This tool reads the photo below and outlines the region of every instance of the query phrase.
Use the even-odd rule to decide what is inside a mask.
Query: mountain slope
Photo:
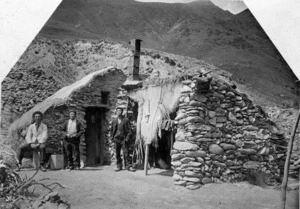
[[[39,36],[60,39],[101,39],[117,41],[121,43],[127,43],[129,39],[138,38],[143,39],[142,46],[144,47],[205,60],[219,67],[232,73],[234,80],[260,93],[268,98],[279,101],[283,98],[287,100],[295,100],[298,92],[295,82],[295,76],[248,9],[237,15],[222,10],[209,1],[197,1],[186,4],[144,3],[131,0],[64,0],[40,32]]]

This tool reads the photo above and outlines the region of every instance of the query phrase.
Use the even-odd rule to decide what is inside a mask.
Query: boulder
[[[202,157],[202,158],[206,156],[206,152],[204,151],[199,150],[195,151],[188,151],[184,154],[188,157],[194,157],[194,158],[198,157]]]
[[[257,151],[253,149],[238,149],[239,152],[243,155],[253,155],[257,154]]]
[[[174,161],[170,163],[175,167],[178,167],[182,165],[183,164],[179,161]]]
[[[225,151],[228,150],[232,150],[236,149],[236,146],[232,144],[225,143],[221,143],[220,145]]]
[[[173,146],[173,148],[179,150],[183,151],[194,150],[198,150],[199,148],[199,146],[198,145],[187,142],[182,142],[176,141]]]
[[[178,131],[175,136],[176,141],[185,141],[185,135],[183,131]]]
[[[187,164],[192,161],[196,161],[195,160],[194,158],[184,157],[186,158],[182,158],[180,161],[182,162],[180,163]]]
[[[245,168],[250,169],[256,169],[260,168],[260,162],[256,161],[249,161],[243,164],[244,169]]]
[[[188,93],[192,92],[192,90],[189,86],[185,85],[183,85],[182,89],[181,87],[181,92],[184,93]]]
[[[183,154],[174,154],[171,156],[172,160],[172,161],[176,161],[180,160],[186,156]]]
[[[181,175],[175,174],[173,176],[174,181],[179,181],[183,180],[183,177],[179,176]]]
[[[237,122],[237,118],[230,112],[229,111],[228,118],[231,122],[236,123]]]
[[[199,167],[203,164],[200,162],[192,162],[192,161],[188,163],[188,166],[191,167]]]
[[[202,183],[205,184],[212,183],[212,179],[210,178],[205,177],[205,178],[202,179]]]
[[[209,111],[208,114],[210,118],[212,118],[216,116],[216,112],[212,111]]]
[[[194,185],[190,185],[186,186],[187,189],[194,190],[201,188],[201,184],[192,184]]]
[[[216,144],[213,144],[209,146],[209,151],[210,153],[220,155],[224,153],[224,151],[220,146]]]
[[[183,180],[185,181],[199,183],[197,182],[201,182],[201,179],[200,179],[196,177],[184,177]]]
[[[203,105],[202,104],[202,103],[198,101],[192,100],[191,102],[190,100],[189,106],[196,107]]]

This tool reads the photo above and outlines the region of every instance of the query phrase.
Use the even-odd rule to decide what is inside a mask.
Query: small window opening
[[[101,103],[104,104],[108,104],[108,102],[109,92],[103,91],[101,91]]]

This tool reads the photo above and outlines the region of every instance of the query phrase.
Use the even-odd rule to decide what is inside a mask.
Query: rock
[[[203,95],[197,94],[199,93],[195,93],[191,96],[191,100],[196,100],[196,101],[204,103],[207,102],[208,99],[206,99],[208,98]]]
[[[198,150],[199,148],[199,146],[198,145],[187,142],[180,142],[176,141],[173,146],[173,148],[179,150],[183,151],[194,150]]]
[[[244,128],[246,131],[257,131],[258,129],[258,128],[252,125],[249,125]]]
[[[239,152],[243,155],[253,155],[257,154],[257,151],[253,149],[238,149]]]
[[[225,96],[217,92],[214,92],[213,95],[213,97],[221,99],[225,98],[223,97]]]
[[[220,155],[224,153],[224,151],[220,146],[216,144],[213,144],[209,146],[209,152],[215,154]]]
[[[192,90],[189,86],[185,85],[184,84],[181,90],[182,93],[188,93],[192,92]]]
[[[189,106],[196,107],[201,106],[202,103],[194,100],[193,100],[189,102]]]
[[[216,121],[218,122],[216,123],[224,123],[228,120],[227,119],[226,117],[217,117]]]
[[[195,160],[194,158],[184,157],[186,158],[182,158],[180,161],[182,162],[180,163],[187,164],[192,161],[196,161]]]
[[[228,150],[232,150],[236,149],[236,146],[232,144],[225,143],[221,143],[220,145],[225,151]]]
[[[247,149],[252,148],[256,148],[257,146],[257,144],[255,142],[251,141],[245,141],[244,144],[243,148]]]
[[[209,124],[215,126],[217,122],[216,118],[214,117],[210,119],[209,120]]]
[[[174,161],[170,163],[175,167],[178,167],[182,165],[183,164],[179,161]]]
[[[195,172],[188,170],[186,170],[184,174],[186,175],[184,176],[193,177],[196,175]]]
[[[296,160],[293,164],[295,165],[299,165],[300,163],[300,159]]]
[[[187,117],[187,115],[180,110],[177,115],[175,119],[173,120],[177,120],[177,121],[183,118]]]
[[[188,96],[186,98],[185,96],[184,103],[190,103],[190,99]]]
[[[199,157],[196,157],[197,161],[201,163],[205,162],[204,161],[203,158]]]
[[[211,127],[207,125],[201,124],[193,124],[188,126],[188,130],[193,131],[197,130],[202,131],[210,131],[211,129]]]
[[[185,136],[184,132],[180,131],[178,131],[175,136],[176,141],[185,141]]]
[[[215,117],[216,113],[217,112],[211,111],[209,111],[208,114],[210,118],[211,118]]]
[[[206,152],[205,151],[201,151],[199,150],[197,151],[188,151],[184,154],[188,157],[192,157],[197,158],[198,157],[202,157],[202,158],[206,156]]]
[[[196,177],[184,177],[183,180],[185,181],[199,183],[197,182],[201,182],[202,181],[198,178]]]
[[[239,140],[235,141],[236,146],[239,147],[243,147],[244,146],[244,142],[242,140],[238,139]]]
[[[235,94],[234,93],[229,91],[229,92],[226,93],[226,96],[231,97],[235,97]]]
[[[229,167],[234,165],[234,162],[231,160],[227,160],[225,163],[225,165]]]
[[[213,179],[209,178],[206,177],[202,179],[202,183],[205,184],[211,183],[213,181],[211,180]]]
[[[230,112],[229,111],[228,118],[231,122],[236,123],[237,122],[237,118]]]
[[[239,101],[243,100],[242,99],[242,97],[238,96],[236,96],[235,99]]]
[[[260,163],[256,161],[249,161],[243,164],[244,169],[245,168],[250,169],[256,169],[260,168]]]
[[[186,186],[187,189],[194,190],[201,188],[201,184],[193,184],[195,185],[190,185]]]
[[[192,162],[192,161],[188,163],[188,166],[193,167],[199,167],[203,164],[200,162]]]
[[[227,111],[219,107],[218,108],[217,107],[215,111],[217,116],[222,116],[226,115]]]
[[[204,121],[201,117],[197,116],[190,116],[186,118],[187,122],[190,123],[195,123],[204,122]]]
[[[181,186],[185,186],[186,185],[186,181],[177,181],[173,183],[176,185]]]
[[[223,123],[217,123],[216,126],[218,128],[222,128],[224,126]]]
[[[227,167],[225,163],[221,163],[217,161],[213,161],[213,164],[218,167],[222,168],[226,168]]]
[[[259,150],[258,154],[261,155],[269,155],[270,150],[268,149],[270,148],[264,147],[263,148]]]
[[[173,161],[177,161],[185,157],[185,155],[183,154],[174,154],[171,156],[172,160]]]
[[[181,82],[183,83],[181,84],[188,85],[189,85],[193,82],[190,80],[185,80]]]
[[[175,181],[182,181],[183,179],[183,177],[179,176],[181,175],[175,174],[174,173],[173,178]]]

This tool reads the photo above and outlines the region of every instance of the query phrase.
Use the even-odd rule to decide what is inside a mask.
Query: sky
[[[246,9],[247,7],[242,0],[198,0],[201,1],[211,1],[217,6],[225,10],[227,10],[233,13],[234,14],[236,14]],[[188,3],[196,0],[136,0],[134,1],[145,2],[155,2],[172,3]]]
[[[0,3],[0,63],[0,80],[2,81],[7,74],[20,57],[25,50],[62,0],[1,0]],[[300,0],[244,0],[244,4],[241,0],[211,0],[217,5],[226,10],[231,10],[234,12],[242,11],[247,6],[264,29],[296,75],[300,80],[300,62],[298,61],[300,56]],[[179,2],[186,3],[192,0],[160,0],[160,2]]]

